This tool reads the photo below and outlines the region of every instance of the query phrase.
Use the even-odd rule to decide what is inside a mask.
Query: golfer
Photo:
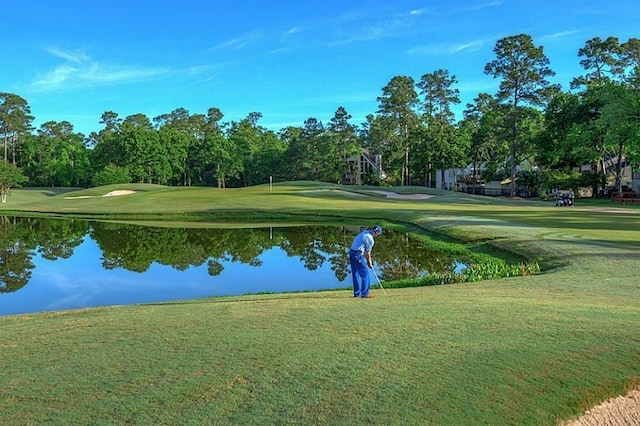
[[[374,237],[378,236],[382,234],[382,229],[379,225],[372,228],[366,229],[358,234],[353,241],[351,246],[349,255],[352,275],[354,293],[354,297],[369,298],[375,297],[369,294],[370,286],[370,280],[368,268],[373,268],[371,253],[374,243]]]

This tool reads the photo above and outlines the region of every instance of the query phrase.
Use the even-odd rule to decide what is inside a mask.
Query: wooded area
[[[530,35],[522,34],[499,39],[494,47],[495,59],[488,63],[483,72],[500,80],[498,94],[479,93],[472,104],[467,104],[462,118],[457,121],[451,107],[460,103],[457,78],[441,68],[423,75],[417,82],[410,76],[393,76],[377,99],[380,108],[359,125],[351,124],[351,115],[341,106],[326,125],[314,118],[307,118],[302,127],[291,126],[276,132],[260,126],[261,112],[251,112],[241,121],[225,122],[223,112],[214,106],[204,113],[191,113],[183,107],[151,119],[142,113],[122,118],[113,110],[102,113],[102,129],[87,135],[75,133],[71,122],[46,122],[36,131],[28,102],[17,94],[0,93],[0,136],[3,142],[0,182],[4,202],[8,188],[24,183],[29,186],[87,186],[134,182],[170,185],[236,187],[266,183],[270,181],[310,180],[353,184],[357,174],[363,183],[374,184],[435,186],[435,171],[472,165],[474,170],[481,170],[485,181],[497,176],[511,178],[511,194],[515,196],[517,184],[541,190],[559,187],[592,187],[594,195],[611,180],[620,186],[624,165],[631,164],[636,170],[640,163],[640,39],[634,38],[622,43],[616,37],[589,39],[577,54],[585,74],[574,78],[567,92],[547,79],[554,75],[542,46],[535,46]],[[352,160],[365,150],[380,157],[383,167],[364,174]],[[529,164],[531,169],[515,172],[518,164]],[[579,172],[582,165],[591,165],[588,173]],[[616,165],[609,171],[608,162]]]

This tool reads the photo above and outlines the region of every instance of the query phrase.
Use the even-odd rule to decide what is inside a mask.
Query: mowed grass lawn
[[[640,210],[610,206],[559,208],[550,203],[497,199],[416,188],[374,188],[407,193],[432,194],[432,198],[386,198],[371,188],[302,183],[236,189],[174,188],[151,186],[116,186],[73,191],[28,189],[13,191],[2,209],[33,214],[66,214],[118,219],[186,221],[191,214],[199,219],[189,226],[211,226],[220,221],[239,220],[335,221],[360,219],[363,225],[401,221],[474,242],[489,242],[539,261],[544,270],[541,275],[465,284],[404,289],[375,290],[376,299],[354,300],[348,291],[259,295],[0,317],[0,424],[288,424],[551,425],[576,416],[589,407],[640,385]],[[103,197],[107,192],[134,189],[134,194]]]

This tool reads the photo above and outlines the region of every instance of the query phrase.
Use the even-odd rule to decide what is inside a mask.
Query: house
[[[455,190],[479,195],[498,196],[510,196],[511,192],[511,180],[510,176],[497,178],[487,182],[480,177],[486,168],[486,162],[478,164],[470,164],[465,168],[448,169],[443,171],[439,169],[436,173],[436,188],[451,190]],[[516,166],[516,172],[527,170],[537,169],[537,166],[532,166],[526,159],[522,164]],[[517,191],[519,196],[526,197],[531,196],[524,187],[520,187]],[[502,175],[510,175],[504,170],[499,173]]]
[[[443,174],[439,169],[436,174],[436,187],[481,195],[504,196],[510,196],[510,176],[486,182],[480,178],[486,167],[486,163],[480,163],[475,170],[472,163],[463,169],[446,169]],[[621,184],[630,187],[635,193],[640,193],[640,170],[633,170],[629,162],[623,161],[622,176]],[[617,156],[610,156],[598,164],[598,171],[604,171],[609,177],[608,186],[613,185],[613,173],[617,164]],[[516,171],[529,170],[537,170],[537,166],[532,166],[526,159],[522,164],[516,166]],[[592,197],[592,188],[576,188],[581,197]],[[518,195],[523,197],[536,196],[527,192],[526,188],[519,186]],[[579,168],[581,173],[587,173],[591,171],[591,165],[584,165]]]
[[[352,156],[347,159],[348,167],[348,171],[344,178],[344,184],[350,184],[361,185],[367,181],[366,177],[372,175],[384,179],[385,175],[382,166],[381,155],[372,155],[368,149],[362,149],[360,154]]]
[[[621,185],[625,185],[629,187],[637,193],[640,193],[640,170],[636,170],[634,171],[629,162],[623,159],[621,166],[622,166],[621,175]],[[617,166],[618,158],[616,155],[610,155],[602,161],[597,164],[597,171],[603,173],[608,176],[608,180],[605,186],[612,186],[615,182],[615,171]],[[580,167],[580,173],[587,173],[591,171],[591,165],[584,165]],[[590,189],[588,189],[589,194],[580,194],[583,196],[591,196]]]

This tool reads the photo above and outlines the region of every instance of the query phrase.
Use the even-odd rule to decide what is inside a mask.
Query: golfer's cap
[[[379,226],[374,226],[373,229],[374,232],[379,235],[382,234],[383,231],[381,227]]]

